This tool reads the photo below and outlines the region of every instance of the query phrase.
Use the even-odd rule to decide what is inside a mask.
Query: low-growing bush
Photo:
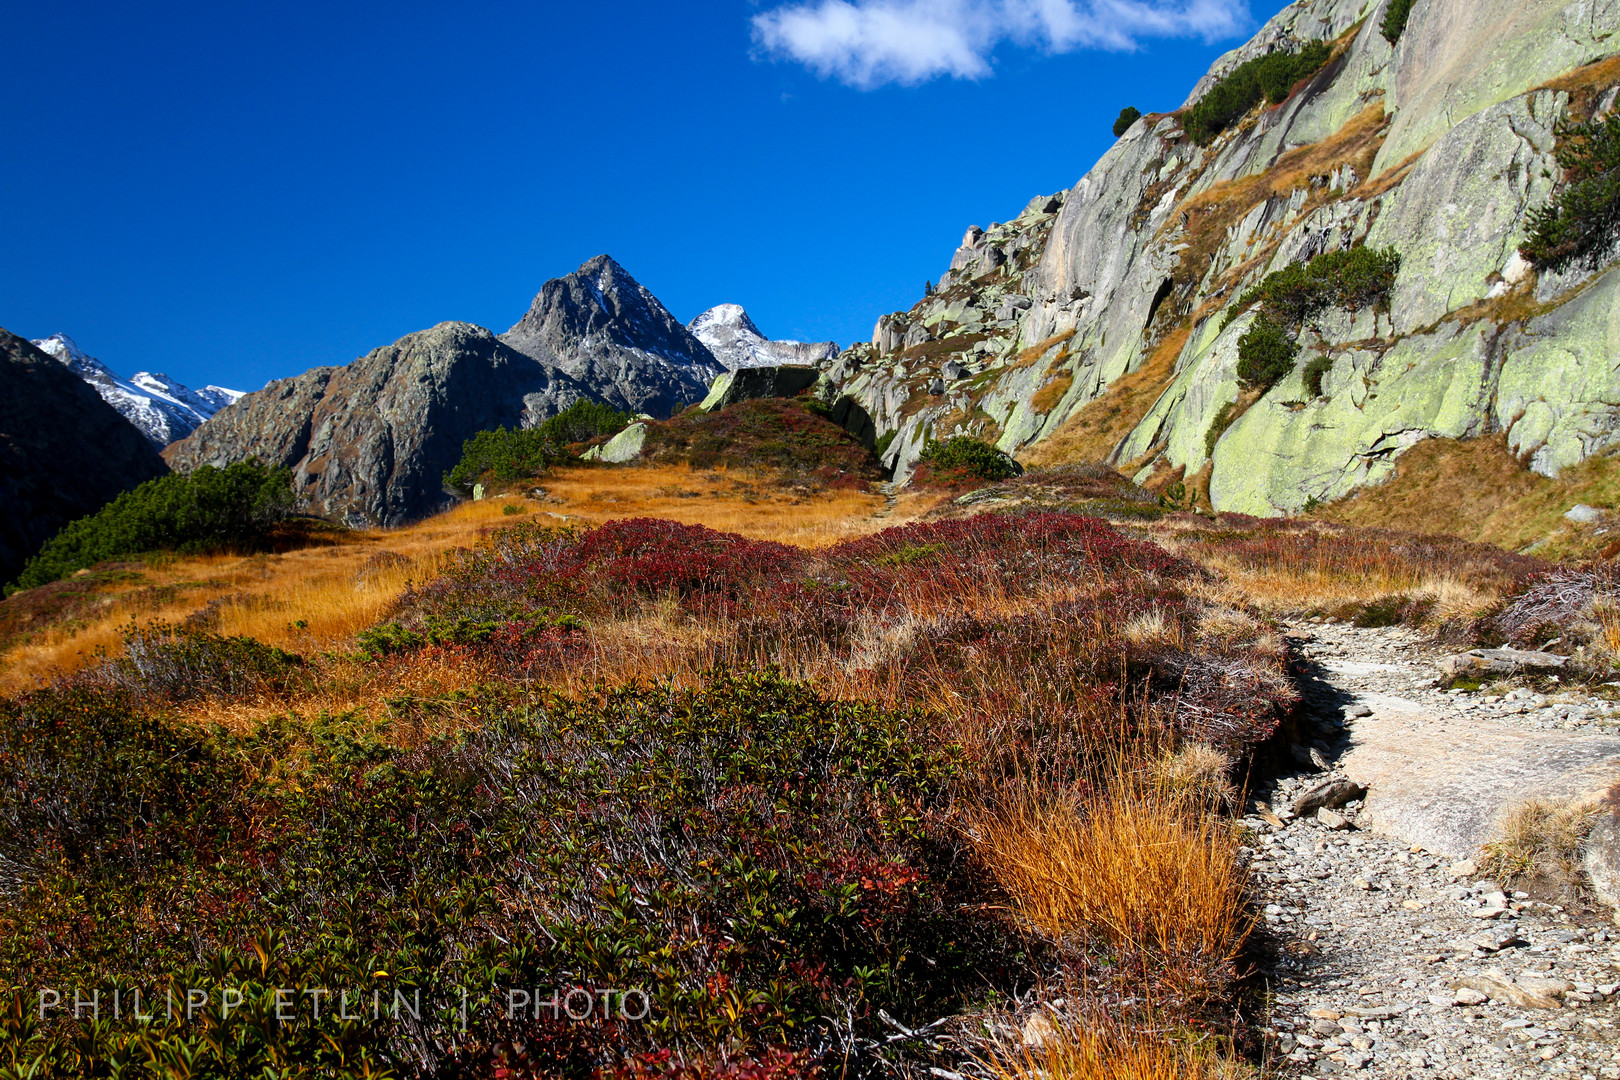
[[[1205,436],[1205,449],[1207,457],[1212,457],[1219,440],[1234,422],[1239,407],[1236,401],[1223,404],[1213,418]],[[1182,491],[1173,501],[1178,505],[1186,499],[1185,485],[1178,482]]]
[[[916,1025],[965,1007],[972,995],[1007,987],[1028,956],[1010,928],[980,914],[985,885],[943,818],[963,762],[915,713],[827,699],[771,673],[714,677],[699,691],[635,685],[576,698],[488,691],[480,699],[481,728],[408,751],[372,744],[363,755],[338,731],[290,753],[281,723],[235,738],[128,716],[128,700],[92,695],[42,695],[0,703],[0,867],[10,881],[0,913],[0,967],[16,985],[144,990],[147,1002],[196,986],[211,988],[209,1015],[181,1028],[56,1011],[37,1032],[31,1056],[64,1062],[66,1075],[104,1075],[136,1037],[225,1035],[188,1044],[212,1068],[189,1075],[241,1076],[279,1054],[307,1053],[323,1032],[302,995],[296,1024],[268,1026],[263,1043],[218,1017],[218,987],[247,988],[251,1018],[263,987],[312,985],[359,992],[366,1021],[333,1028],[330,1050],[409,1076],[489,1076],[521,1054],[522,1074],[587,1078],[665,1049],[684,1059],[769,1057],[772,1047],[869,1075],[872,1051],[839,1043],[834,1028],[878,1046],[879,1011]],[[640,990],[646,1019],[572,1022],[541,1007],[510,1009],[507,990],[565,995],[571,988]],[[146,1078],[172,1075],[135,1053],[118,1075]],[[422,1013],[396,1021],[387,1011],[396,991]],[[293,770],[284,783],[261,782],[270,769]],[[380,1022],[369,1016],[373,988],[384,1003]],[[306,1072],[316,1058],[283,1061]]]
[[[561,412],[537,425],[536,430],[564,445],[586,442],[594,438],[617,434],[630,424],[632,417],[607,405],[582,399],[575,402]]]
[[[1359,246],[1353,248],[1323,253],[1303,262],[1297,261],[1265,277],[1262,281],[1242,294],[1223,317],[1223,329],[1257,301],[1261,304],[1263,313],[1275,321],[1296,330],[1307,319],[1329,308],[1356,310],[1369,306],[1385,310],[1402,261],[1395,248],[1375,249]]]
[[[534,428],[509,431],[501,427],[491,431],[479,432],[464,442],[461,459],[445,475],[446,485],[466,490],[484,479],[506,482],[542,476],[551,467],[567,459],[567,450],[549,433]]]
[[[1613,253],[1620,240],[1620,112],[1604,118],[1558,128],[1557,159],[1564,172],[1562,185],[1546,205],[1531,212],[1528,237],[1519,250],[1538,269],[1558,272],[1573,267],[1592,269]]]
[[[1251,389],[1266,389],[1285,376],[1292,370],[1300,347],[1287,329],[1261,313],[1239,339],[1237,373],[1240,383]]]
[[[188,553],[261,550],[267,543],[271,529],[288,518],[294,505],[289,469],[270,468],[252,460],[220,468],[205,465],[188,474],[173,474],[152,479],[121,495],[96,513],[68,524],[26,564],[14,588],[30,588],[60,579],[94,564],[160,550]]]
[[[220,635],[194,626],[157,624],[127,630],[123,638],[123,654],[86,672],[79,680],[91,685],[108,685],[125,689],[142,701],[176,703],[211,696],[246,696],[287,691],[303,679],[305,666],[303,658],[249,637]]]
[[[931,479],[940,480],[956,479],[1003,480],[1022,474],[1022,467],[1010,455],[983,441],[964,436],[951,436],[944,440],[929,442],[919,456],[921,461],[931,467]]]
[[[1396,44],[1403,33],[1409,18],[1413,0],[1390,0],[1380,25],[1380,33],[1392,45]]]
[[[1116,138],[1123,136],[1137,120],[1141,118],[1142,114],[1139,109],[1132,106],[1128,106],[1122,109],[1113,126],[1113,133]]]
[[[1303,372],[1303,381],[1306,392],[1313,398],[1323,396],[1323,381],[1334,365],[1335,360],[1332,356],[1322,355],[1314,358],[1307,363]]]
[[[1296,53],[1281,50],[1244,62],[1217,83],[1182,115],[1182,124],[1189,137],[1196,143],[1205,144],[1265,99],[1274,104],[1284,100],[1299,81],[1314,74],[1326,64],[1332,52],[1325,41],[1311,41]]]

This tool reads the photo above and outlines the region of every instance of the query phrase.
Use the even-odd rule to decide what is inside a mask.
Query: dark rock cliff
[[[0,396],[0,581],[14,580],[27,558],[69,521],[91,514],[121,493],[169,471],[144,436],[78,376],[22,338],[0,328],[0,358],[6,394]]]
[[[590,259],[574,273],[546,282],[526,315],[500,338],[507,345],[538,360],[555,365],[587,385],[601,399],[623,410],[664,418],[706,396],[708,384],[725,369],[706,347],[642,285],[607,255]]]

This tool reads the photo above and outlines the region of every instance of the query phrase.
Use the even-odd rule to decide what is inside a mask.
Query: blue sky
[[[607,251],[686,321],[714,303],[739,302],[770,336],[848,342],[867,337],[878,314],[908,306],[944,268],[965,227],[1013,216],[1032,196],[1071,186],[1112,142],[1110,127],[1120,108],[1173,109],[1215,57],[1247,36],[1273,7],[1243,0],[859,0],[567,3],[86,3],[9,4],[0,21],[9,49],[0,84],[0,325],[34,339],[61,330],[123,374],[142,369],[250,390],[318,364],[337,364],[446,318],[504,330],[520,317],[541,283]]]

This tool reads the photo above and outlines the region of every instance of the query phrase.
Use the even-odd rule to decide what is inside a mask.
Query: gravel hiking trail
[[[1306,713],[1288,770],[1255,780],[1243,822],[1251,833],[1243,854],[1250,859],[1272,948],[1266,1028],[1275,1038],[1273,1059],[1284,1077],[1493,1078],[1541,1077],[1619,1078],[1620,933],[1608,908],[1556,895],[1513,891],[1483,876],[1474,858],[1503,810],[1535,797],[1577,798],[1603,791],[1620,773],[1620,706],[1578,690],[1548,696],[1524,688],[1502,696],[1439,690],[1441,652],[1411,630],[1312,622],[1286,628],[1306,671]],[[1301,797],[1336,780],[1339,797],[1320,811],[1293,812]]]

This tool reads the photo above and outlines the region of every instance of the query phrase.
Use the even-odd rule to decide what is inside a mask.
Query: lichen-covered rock
[[[1615,363],[1620,354],[1620,270],[1610,270],[1557,309],[1534,319],[1502,343],[1502,363],[1496,382],[1494,422],[1507,433],[1509,448],[1527,458],[1532,469],[1550,476],[1620,442],[1620,372]]]
[[[815,385],[822,373],[815,366],[783,366],[755,367],[726,372],[715,379],[699,407],[705,412],[713,412],[739,401],[776,397],[793,397]]]

